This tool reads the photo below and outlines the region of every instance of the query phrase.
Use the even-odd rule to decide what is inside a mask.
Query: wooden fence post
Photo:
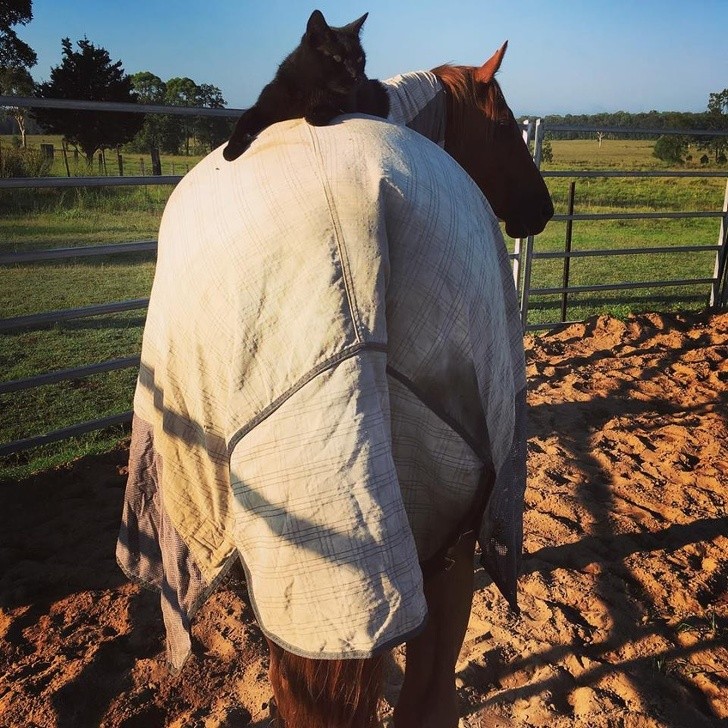
[[[62,151],[64,159],[65,166],[67,174],[67,177],[71,177],[70,169],[68,159],[66,144],[65,139],[62,142]]]
[[[152,147],[151,152],[152,174],[156,176],[161,176],[161,160],[160,156],[159,149],[155,147]]]

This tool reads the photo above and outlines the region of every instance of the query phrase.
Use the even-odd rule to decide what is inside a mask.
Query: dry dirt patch
[[[520,585],[521,617],[513,617],[482,570],[458,675],[464,726],[496,725],[539,726],[711,726],[728,720],[728,314],[674,315],[648,314],[621,321],[603,316],[527,342],[527,362],[530,385],[529,482],[525,520],[525,560]],[[0,726],[147,728],[166,726],[210,728],[266,725],[268,689],[263,641],[255,625],[240,576],[235,575],[208,601],[195,622],[195,655],[179,677],[169,674],[163,659],[163,629],[155,596],[128,584],[114,563],[114,547],[121,509],[126,451],[121,449],[0,489]],[[392,662],[387,695],[395,695],[399,672]]]

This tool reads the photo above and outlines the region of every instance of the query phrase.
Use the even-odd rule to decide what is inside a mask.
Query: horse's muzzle
[[[505,223],[506,232],[510,237],[517,238],[521,238],[541,233],[550,219],[553,217],[554,209],[550,196],[547,196],[545,200],[540,204],[525,207],[526,214],[522,213],[517,217],[513,217],[506,219]]]

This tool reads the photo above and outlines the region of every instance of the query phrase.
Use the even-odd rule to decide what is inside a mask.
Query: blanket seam
[[[458,435],[463,439],[463,440],[483,462],[486,465],[492,466],[491,459],[487,452],[467,430],[458,422],[441,408],[422,390],[410,379],[405,375],[390,365],[387,365],[386,371],[391,377],[399,382],[404,386],[432,412]],[[486,440],[489,441],[488,435],[486,432]]]
[[[235,448],[244,437],[258,425],[271,415],[296,393],[320,374],[338,364],[366,350],[387,353],[387,345],[375,342],[362,342],[348,347],[321,362],[310,370],[248,422],[240,428],[231,436],[227,446],[228,457],[231,457]]]
[[[336,208],[333,202],[333,197],[327,177],[324,170],[317,135],[313,133],[312,127],[307,124],[308,131],[311,138],[320,175],[321,182],[327,202],[340,262],[349,311],[357,342],[363,342],[362,328],[359,316],[357,303],[343,237],[343,232]]]

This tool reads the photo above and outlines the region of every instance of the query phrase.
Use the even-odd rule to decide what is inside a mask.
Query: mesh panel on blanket
[[[507,600],[514,611],[518,613],[516,582],[513,576],[519,574],[522,557],[523,529],[523,502],[526,480],[526,389],[522,388],[517,394],[515,400],[515,420],[512,445],[509,456],[500,469],[483,520],[478,539],[482,549],[481,562]]]
[[[133,420],[133,435],[130,449],[128,482],[116,555],[119,565],[129,578],[143,586],[160,592],[161,605],[167,636],[167,654],[173,668],[180,669],[191,651],[190,621],[197,607],[205,597],[208,588],[187,547],[171,523],[161,503],[161,494],[158,488],[161,459],[155,452],[152,427],[137,416]]]

